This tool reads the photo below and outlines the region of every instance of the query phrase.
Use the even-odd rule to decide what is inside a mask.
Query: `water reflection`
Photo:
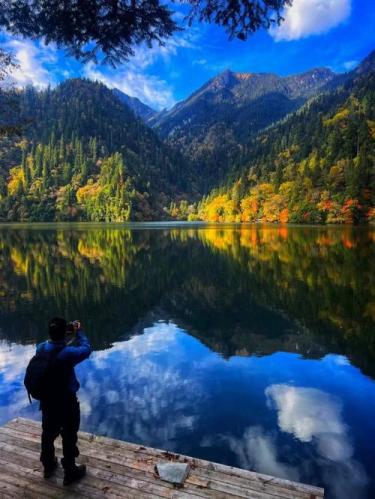
[[[320,360],[305,360],[297,354],[279,353],[261,357],[233,357],[228,361],[172,323],[157,322],[129,340],[117,342],[109,349],[95,352],[89,360],[80,366],[82,426],[85,430],[193,455],[291,479],[324,485],[330,498],[370,497],[374,486],[368,482],[372,475],[374,453],[368,437],[374,431],[375,385],[341,357],[331,354]],[[1,344],[0,386],[7,388],[0,398],[2,421],[15,414],[38,418],[37,406],[29,406],[22,382],[24,364],[32,353],[33,347]]]
[[[271,353],[276,350],[300,352],[309,357],[319,357],[331,351],[345,354],[367,373],[375,374],[375,343],[371,340],[375,321],[374,268],[372,264],[375,233],[372,229],[246,227],[248,228],[135,231],[120,229],[17,230],[12,228],[0,230],[0,306],[2,335],[21,342],[44,338],[44,324],[53,311],[84,319],[97,348],[104,348],[120,337],[139,327],[139,321],[152,313],[159,319],[172,318],[214,349],[226,356]]]
[[[82,398],[84,419],[89,427],[96,428],[99,433],[124,438],[125,434],[130,440],[138,442],[150,442],[155,447],[163,447],[167,444],[169,448],[175,449],[174,439],[183,431],[188,432],[194,427],[195,414],[191,411],[195,403],[199,403],[199,385],[182,374],[188,366],[180,351],[182,347],[177,340],[178,330],[174,324],[169,325],[161,323],[145,329],[143,336],[136,336],[126,342],[115,344],[112,349],[95,353],[82,375],[84,389]]]
[[[373,481],[375,456],[369,437],[375,430],[375,370],[373,265],[374,232],[368,229],[244,227],[240,229],[231,228],[139,230],[72,226],[64,229],[53,227],[41,230],[7,228],[0,230],[0,418],[0,424],[16,414],[39,418],[36,406],[28,406],[22,382],[24,367],[34,350],[33,343],[42,339],[47,318],[56,313],[82,318],[97,350],[80,368],[83,427],[90,431],[328,487],[328,498],[370,497],[375,494]]]
[[[354,449],[349,434],[349,428],[344,422],[342,415],[342,403],[335,397],[319,389],[276,384],[266,388],[266,396],[275,404],[278,414],[278,423],[280,430],[292,434],[302,442],[312,442],[317,452],[325,461],[325,468],[324,472],[330,479],[335,496],[342,498],[362,497],[369,479],[361,463],[353,458]]]

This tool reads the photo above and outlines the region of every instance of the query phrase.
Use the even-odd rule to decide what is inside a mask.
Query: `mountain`
[[[146,123],[156,115],[158,111],[156,111],[142,102],[142,101],[135,97],[130,96],[117,89],[113,89],[113,93],[134,112],[135,115],[140,118]]]
[[[337,75],[326,69],[315,69],[299,75],[281,77],[271,74],[236,73],[227,70],[208,82],[191,96],[171,109],[153,115],[145,122],[149,108],[134,100],[97,82],[81,79],[66,80],[55,88],[38,91],[34,89],[0,91],[0,220],[79,220],[112,221],[169,219],[199,219],[213,221],[245,221],[331,223],[374,222],[375,104],[375,55],[374,51],[352,72]],[[6,136],[3,125],[9,125],[9,116],[14,129],[21,126],[22,136]]]
[[[128,219],[151,219],[165,216],[164,207],[190,184],[184,159],[177,153],[161,142],[155,133],[134,115],[133,111],[109,89],[102,84],[82,79],[66,80],[55,88],[39,92],[29,87],[23,92],[14,92],[12,98],[18,101],[19,122],[23,124],[23,139],[16,138],[12,143],[3,141],[0,151],[0,220],[95,220],[120,221]]]
[[[355,70],[330,82],[331,90],[310,99],[298,110],[268,129],[251,138],[244,146],[244,150],[236,171],[197,206],[197,218],[213,221],[250,221],[316,223],[344,223],[375,222],[375,52],[372,52]]]
[[[373,50],[373,52],[372,50],[351,73],[352,74],[354,73],[359,75],[362,74],[370,73],[374,71],[375,71],[375,50]]]
[[[238,73],[227,70],[209,81],[185,100],[179,103],[170,110],[154,115],[149,121],[162,139],[185,154],[195,164],[196,170],[201,176],[201,186],[204,191],[221,181],[231,168],[241,153],[243,143],[263,129],[299,108],[310,97],[316,94],[325,85],[334,79],[335,75],[330,69],[318,68],[302,74],[284,77],[266,73]]]

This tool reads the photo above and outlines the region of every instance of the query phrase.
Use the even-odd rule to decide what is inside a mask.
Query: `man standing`
[[[49,356],[51,367],[49,373],[50,382],[49,388],[41,398],[40,403],[42,414],[41,461],[44,467],[44,477],[49,478],[56,469],[58,464],[55,454],[54,442],[58,435],[62,435],[63,454],[62,465],[64,469],[64,485],[68,485],[86,475],[86,465],[77,466],[74,459],[80,454],[77,445],[77,434],[80,423],[80,408],[76,393],[80,386],[75,374],[74,366],[89,357],[92,350],[87,338],[83,332],[79,321],[73,321],[74,338],[67,344],[67,324],[64,318],[55,317],[49,321],[49,340],[38,345],[36,356],[44,355]]]

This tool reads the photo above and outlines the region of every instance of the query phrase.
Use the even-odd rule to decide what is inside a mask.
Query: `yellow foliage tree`
[[[21,193],[23,192],[25,185],[25,179],[23,171],[21,167],[14,167],[10,169],[10,177],[7,185],[8,193],[9,196],[16,196]]]

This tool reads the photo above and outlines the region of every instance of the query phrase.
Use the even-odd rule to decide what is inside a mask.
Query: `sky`
[[[284,21],[281,26],[268,30],[261,30],[244,42],[237,40],[230,41],[224,30],[214,25],[196,23],[171,37],[163,47],[155,46],[150,49],[144,46],[136,47],[134,56],[127,62],[115,68],[91,63],[82,64],[51,44],[47,46],[42,42],[34,42],[27,39],[12,38],[3,33],[0,37],[0,41],[15,54],[20,67],[12,74],[17,87],[32,84],[39,88],[56,85],[67,78],[84,77],[101,81],[111,88],[115,87],[131,96],[136,97],[156,110],[172,107],[176,102],[186,98],[208,80],[226,69],[241,72],[269,72],[286,75],[302,72],[315,67],[328,67],[337,72],[345,72],[355,67],[375,46],[375,0],[294,0],[292,5],[284,11]],[[176,18],[184,26],[182,12],[177,12]]]

